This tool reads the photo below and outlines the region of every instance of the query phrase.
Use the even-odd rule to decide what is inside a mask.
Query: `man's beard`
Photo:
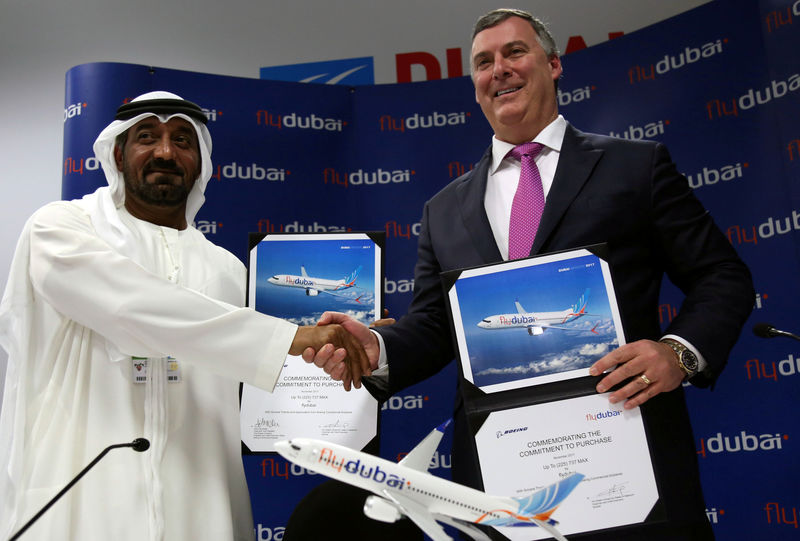
[[[127,163],[123,162],[123,176],[127,192],[143,203],[163,207],[173,207],[182,205],[186,202],[190,189],[182,182],[175,184],[175,175],[157,174],[153,183],[148,183],[144,180],[151,168],[155,167],[160,170],[174,170],[176,175],[183,176],[183,170],[172,162],[160,162],[156,165],[151,161],[143,167],[139,174],[132,170]]]

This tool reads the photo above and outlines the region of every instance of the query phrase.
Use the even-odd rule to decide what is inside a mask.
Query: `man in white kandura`
[[[143,437],[150,441],[151,449],[141,454],[122,449],[109,454],[23,535],[29,539],[132,540],[253,540],[253,528],[250,504],[240,454],[238,415],[238,381],[272,390],[288,355],[333,343],[347,358],[345,370],[355,375],[356,386],[369,370],[364,350],[339,327],[302,327],[244,308],[245,268],[235,256],[209,242],[191,224],[204,199],[204,190],[211,175],[211,141],[202,108],[168,92],[150,92],[119,108],[116,118],[98,137],[93,148],[110,184],[79,200],[53,202],[31,216],[20,237],[0,309],[0,342],[9,355],[0,426],[0,538],[5,539],[18,530],[106,446]]]

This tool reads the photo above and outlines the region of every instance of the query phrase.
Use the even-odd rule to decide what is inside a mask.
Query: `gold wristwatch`
[[[697,374],[699,363],[696,355],[682,343],[676,340],[668,338],[664,338],[659,341],[669,346],[675,353],[677,357],[677,362],[679,366],[685,373],[685,379],[688,379]]]

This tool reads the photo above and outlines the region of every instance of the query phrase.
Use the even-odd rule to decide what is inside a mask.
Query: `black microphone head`
[[[143,452],[149,449],[150,445],[149,439],[142,438],[138,438],[133,441],[131,445],[132,449],[138,452]]]
[[[758,323],[753,326],[753,333],[757,336],[763,338],[771,338],[776,336],[775,329],[771,324],[763,323]]]

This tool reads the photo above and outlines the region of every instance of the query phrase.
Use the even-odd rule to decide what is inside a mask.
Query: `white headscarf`
[[[192,124],[197,133],[201,160],[201,171],[188,196],[185,215],[188,226],[192,224],[197,213],[205,201],[204,191],[212,174],[211,152],[212,146],[210,134],[205,125],[183,113],[160,114],[145,112],[127,120],[114,120],[101,132],[92,146],[96,156],[102,167],[109,185],[83,197],[79,204],[85,208],[90,215],[94,226],[99,236],[120,253],[140,262],[138,248],[131,235],[120,219],[116,209],[124,205],[125,195],[125,186],[122,172],[117,167],[114,152],[116,138],[143,119],[152,116],[157,117],[163,124],[176,117],[181,118]],[[153,91],[141,95],[133,99],[130,103],[143,101],[168,99],[183,100],[179,95],[163,91]]]

